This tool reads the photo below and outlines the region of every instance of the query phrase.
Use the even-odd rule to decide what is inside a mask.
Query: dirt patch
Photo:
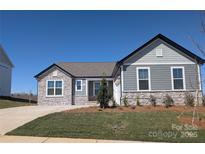
[[[199,128],[205,129],[205,119],[198,119],[198,118],[194,120],[194,125],[195,125]],[[183,124],[187,124],[192,125],[192,117],[182,117],[178,119],[180,120],[179,121]]]
[[[91,107],[81,108],[70,110],[64,111],[67,112],[72,112],[76,113],[87,112],[120,112],[118,113],[123,112],[166,112],[170,111],[177,112],[192,112],[194,108],[193,107],[179,106],[175,106],[168,108],[163,107],[165,106],[155,106],[157,107],[149,106],[131,106],[127,107],[119,107],[113,108],[101,109],[98,107]],[[205,107],[197,107],[197,111],[200,112],[205,112]]]

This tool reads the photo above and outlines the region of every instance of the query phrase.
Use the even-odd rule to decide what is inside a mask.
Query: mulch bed
[[[165,112],[169,111],[178,112],[192,112],[194,108],[193,107],[181,106],[174,106],[167,108],[166,108],[163,106],[157,106],[155,107],[147,105],[148,106],[137,106],[121,107],[111,108],[101,109],[98,107],[91,107],[81,108],[70,110],[64,111],[67,112],[77,113],[88,112],[112,112],[116,113],[127,112]],[[205,112],[205,107],[197,107],[197,111],[200,112]]]

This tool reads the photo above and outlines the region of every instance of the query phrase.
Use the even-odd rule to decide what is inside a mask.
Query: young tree
[[[195,70],[197,75],[196,78],[196,83],[197,85],[195,95],[195,99],[196,101],[194,103],[194,108],[192,120],[192,125],[194,122],[195,118],[195,114],[197,114],[198,120],[199,118],[198,112],[196,112],[196,107],[199,106],[199,90],[201,85],[200,85],[201,83],[200,82],[204,83],[205,79],[204,81],[203,74],[202,77],[201,81],[200,81],[199,80],[199,78],[198,73],[199,69],[197,65],[196,66]],[[202,11],[200,15],[201,22],[202,32],[204,35],[205,33],[205,11]],[[191,39],[196,48],[200,51],[203,56],[205,56],[205,51],[191,36]],[[196,62],[197,64],[197,61]]]
[[[199,96],[199,90],[201,85],[199,84],[201,84],[199,80],[198,72],[199,70],[198,65],[199,65],[196,59],[195,58],[195,63],[196,63],[195,67],[195,71],[197,75],[196,78],[196,85],[197,83],[195,98],[196,102],[195,106],[199,104],[199,98],[198,100]],[[190,37],[191,40],[194,45],[203,56],[205,56],[205,51],[199,43],[197,43],[193,37]],[[202,34],[205,34],[205,11],[203,11],[200,13],[201,25],[202,31],[201,29]],[[201,81],[202,83],[203,85],[203,75]],[[191,84],[192,88],[195,88],[192,86]]]
[[[101,81],[100,88],[97,96],[97,100],[100,104],[100,108],[105,108],[109,107],[109,104],[108,104],[111,97],[109,93],[108,87],[107,85],[107,81],[104,77]]]

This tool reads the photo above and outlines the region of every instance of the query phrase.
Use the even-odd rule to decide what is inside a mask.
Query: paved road
[[[63,111],[69,109],[71,109],[83,107],[88,107],[84,105],[85,106],[28,106],[16,107],[12,108],[0,109],[0,135],[3,135],[10,131],[31,121],[39,117],[44,116],[51,113]]]

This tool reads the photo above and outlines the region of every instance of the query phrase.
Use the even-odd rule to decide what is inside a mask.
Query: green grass
[[[141,112],[119,113],[110,113],[106,112],[90,113],[70,113],[62,112],[52,114],[39,118],[20,127],[8,133],[7,135],[37,136],[60,137],[80,138],[103,139],[125,140],[146,141],[169,142],[205,142],[205,130],[189,131],[197,133],[198,137],[193,137],[183,138],[180,131],[172,130],[172,124],[180,125],[176,117],[177,117],[178,113],[174,112]],[[164,137],[158,134],[159,135],[155,137],[148,135],[152,132],[164,132],[162,133],[168,132],[177,133],[177,137]]]
[[[0,109],[7,108],[15,107],[24,106],[32,105],[34,104],[23,102],[19,102],[8,100],[0,100]]]

